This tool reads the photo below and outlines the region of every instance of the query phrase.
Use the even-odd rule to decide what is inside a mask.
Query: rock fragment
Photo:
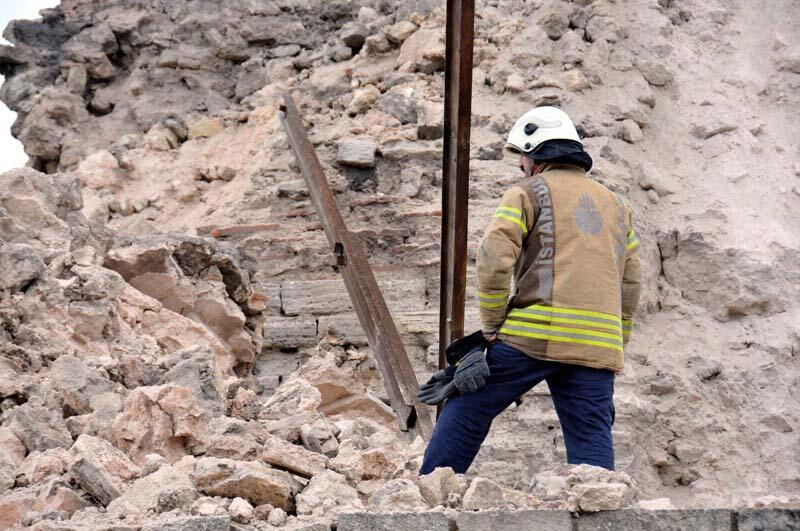
[[[219,118],[206,117],[187,122],[187,136],[189,140],[200,138],[206,138],[221,133],[224,127],[222,120]]]
[[[361,137],[353,139],[346,140],[339,143],[337,153],[337,161],[342,165],[360,168],[371,168],[375,166],[375,154],[377,150],[377,145],[373,139],[369,137]]]
[[[28,451],[44,451],[51,448],[68,448],[72,446],[73,442],[62,417],[58,412],[46,407],[23,404],[10,411],[8,415],[9,421],[7,425],[22,442]]]
[[[463,508],[466,510],[485,510],[505,506],[505,501],[502,488],[494,482],[485,478],[478,477],[472,481],[463,496]]]
[[[427,505],[421,494],[419,489],[416,484],[406,479],[395,479],[389,481],[369,498],[369,504],[372,509],[379,511],[389,512],[402,511],[420,511],[426,509]]]
[[[635,121],[628,119],[622,121],[622,139],[629,143],[634,144],[639,143],[643,138],[643,134],[641,129]]]
[[[445,47],[443,37],[443,31],[430,29],[420,29],[406,39],[401,48],[397,63],[401,71],[410,72],[418,71],[429,74],[444,68]]]
[[[127,458],[124,454],[115,448],[106,440],[87,435],[81,435],[69,451],[69,472],[83,489],[105,505],[109,504],[112,500],[120,496],[126,487],[126,482],[135,478],[141,473],[141,469]]]
[[[674,78],[674,75],[668,67],[662,63],[651,60],[638,60],[636,65],[648,83],[654,86],[664,86],[671,82]]]
[[[367,85],[354,91],[353,97],[347,108],[347,111],[350,116],[355,116],[363,113],[369,110],[377,102],[381,95],[380,91],[374,85]]]
[[[358,21],[351,21],[342,26],[339,32],[339,36],[346,46],[347,46],[356,52],[362,47],[368,34],[366,27]]]
[[[328,458],[322,454],[308,450],[301,446],[293,444],[278,437],[270,435],[263,444],[259,457],[263,461],[274,467],[286,470],[303,477],[310,478],[317,475],[326,469],[328,465]]]
[[[417,109],[417,138],[425,140],[434,140],[443,137],[443,125],[444,111],[442,103],[426,102],[419,102]]]
[[[536,22],[545,32],[551,40],[559,40],[565,32],[569,30],[570,19],[572,14],[572,6],[566,2],[558,1],[553,1],[547,3],[536,12]]]
[[[63,402],[72,414],[86,414],[94,411],[91,403],[92,399],[104,393],[111,392],[115,389],[114,384],[95,370],[76,357],[67,355],[59,357],[52,365],[50,375],[56,389],[60,392]]]
[[[163,465],[157,471],[136,480],[126,489],[122,495],[112,501],[108,507],[109,514],[116,515],[145,514],[152,511],[158,513],[177,509],[188,510],[194,501],[198,498],[198,494],[190,475],[194,467],[194,458],[189,456],[184,458],[176,463]]]
[[[31,452],[20,465],[16,471],[16,481],[17,485],[22,486],[37,485],[52,476],[60,476],[65,470],[67,460],[67,453],[65,449],[61,448],[53,448],[41,452],[37,451]]]
[[[254,505],[269,504],[290,511],[294,509],[294,497],[301,489],[301,484],[288,473],[270,468],[257,462],[247,462],[213,458],[203,458],[198,460],[192,476],[199,491],[212,496],[237,497],[242,497]]]
[[[167,369],[162,378],[163,383],[171,383],[191,389],[198,404],[205,412],[208,417],[218,416],[225,411],[225,393],[223,379],[221,374],[217,367],[215,355],[206,348],[195,346],[178,350],[160,360],[158,364]]]
[[[619,510],[624,506],[628,492],[629,487],[622,483],[592,483],[590,482],[577,485],[571,489],[577,497],[578,506],[581,511],[588,512],[593,512],[609,510]]]
[[[279,508],[275,508],[270,511],[267,520],[270,525],[277,527],[283,526],[286,522],[287,518],[287,514],[283,509]]]
[[[467,480],[461,475],[456,475],[452,468],[437,468],[429,474],[418,477],[417,483],[421,494],[430,507],[435,507],[439,505],[445,505],[460,501],[467,489]]]
[[[207,437],[207,417],[197,403],[192,389],[172,384],[160,386],[140,387],[132,391],[125,400],[124,410],[114,421],[111,428],[111,433],[116,445],[127,453],[136,462],[141,462],[148,453],[159,453],[172,462],[187,454],[203,451]]]
[[[379,107],[383,112],[398,119],[401,124],[415,123],[418,117],[417,110],[417,100],[416,93],[413,87],[402,85],[393,87],[380,98]]]
[[[177,148],[179,145],[179,140],[173,131],[161,124],[157,124],[150,128],[144,137],[143,143],[146,148],[156,151],[168,151]]]
[[[297,513],[302,514],[320,516],[324,514],[336,514],[343,512],[355,511],[363,508],[363,504],[355,488],[351,487],[344,476],[330,470],[326,470],[315,475],[301,493],[297,495]]]
[[[412,22],[408,21],[401,21],[384,28],[387,39],[394,44],[401,44],[418,29],[418,26]]]
[[[15,483],[16,470],[22,464],[25,459],[26,451],[25,447],[16,435],[8,427],[0,427],[0,494],[13,487]]]
[[[252,519],[254,515],[254,507],[244,499],[240,497],[236,497],[232,501],[228,508],[228,512],[234,521],[242,523],[249,523]]]
[[[17,291],[23,289],[42,275],[45,269],[45,265],[39,252],[30,245],[22,243],[7,243],[0,246],[0,290],[10,290]]]

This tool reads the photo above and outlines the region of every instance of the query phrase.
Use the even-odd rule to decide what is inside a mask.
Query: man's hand
[[[497,340],[497,334],[495,331],[494,333],[488,334],[484,333],[484,338],[485,338],[487,342],[491,343]]]

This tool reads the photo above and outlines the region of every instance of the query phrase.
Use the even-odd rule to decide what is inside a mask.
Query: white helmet
[[[515,153],[530,153],[545,141],[559,139],[576,141],[582,144],[576,129],[572,121],[566,113],[558,108],[550,106],[541,106],[527,112],[516,121],[509,134],[505,148]]]

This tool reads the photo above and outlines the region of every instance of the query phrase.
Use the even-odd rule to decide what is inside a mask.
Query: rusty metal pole
[[[360,242],[347,228],[336,204],[322,167],[306,134],[299,112],[290,95],[285,94],[281,120],[313,202],[318,212],[332,251],[335,256],[355,311],[367,338],[382,377],[392,408],[396,414],[401,429],[414,431],[427,440],[432,432],[433,424],[429,411],[417,398],[418,383],[412,366]]]
[[[464,336],[464,306],[466,281],[470,132],[474,28],[474,0],[448,0],[446,16],[446,48],[442,212],[441,267],[439,345],[439,368],[445,368],[445,348],[454,340]]]

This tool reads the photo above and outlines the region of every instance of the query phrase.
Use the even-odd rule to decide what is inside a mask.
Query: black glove
[[[490,373],[489,369],[485,356],[485,350],[481,349],[475,349],[462,358],[456,368],[454,376],[454,383],[459,392],[463,394],[476,391],[486,385],[486,380]]]
[[[418,397],[420,401],[428,405],[436,405],[442,402],[448,398],[458,393],[456,386],[453,380],[457,369],[455,366],[450,366],[445,369],[438,371],[432,375],[428,382],[419,387]]]

